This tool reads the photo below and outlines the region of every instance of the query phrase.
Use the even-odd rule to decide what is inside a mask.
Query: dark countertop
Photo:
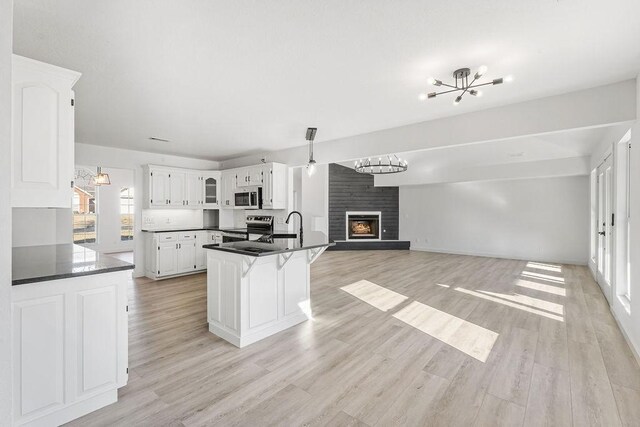
[[[81,246],[73,244],[18,247],[14,247],[12,251],[12,285],[16,285],[89,275],[100,274],[117,271],[134,269],[134,265],[110,256],[101,254]]]
[[[205,228],[189,228],[173,229],[151,230],[142,230],[143,232],[154,233],[182,232],[187,231],[214,231],[229,232],[244,233],[248,233],[247,228],[222,227],[207,227]]]
[[[283,237],[294,235],[280,234],[274,234],[270,240],[267,235],[255,241],[243,241],[223,243],[219,245],[202,245],[206,249],[216,250],[250,256],[265,256],[331,246],[336,245],[333,241],[329,239],[327,235],[321,232],[315,231],[304,233],[302,244],[298,238]]]

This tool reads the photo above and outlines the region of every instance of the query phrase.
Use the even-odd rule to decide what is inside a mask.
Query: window
[[[73,242],[79,244],[97,243],[97,197],[96,188],[93,182],[93,177],[96,173],[86,168],[77,167],[75,171],[74,188],[72,205],[73,215]]]
[[[630,221],[631,217],[630,213],[631,197],[631,163],[630,159],[631,145],[631,135],[629,131],[618,144],[617,148],[616,171],[616,216],[615,220],[616,246],[616,290],[620,300],[629,312],[631,299],[630,290],[630,232],[631,226]]]
[[[134,210],[134,195],[133,188],[129,187],[123,187],[120,191],[120,237],[121,241],[133,240]]]

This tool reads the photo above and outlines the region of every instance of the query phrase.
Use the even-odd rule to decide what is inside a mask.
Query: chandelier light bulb
[[[460,96],[456,97],[456,98],[453,103],[455,104],[453,105],[458,105],[462,99],[462,96]]]
[[[503,80],[504,82],[509,83],[513,82],[513,76],[511,75],[506,76]]]
[[[314,175],[316,170],[316,166],[315,162],[310,162],[307,166],[307,173],[309,177],[310,177]]]
[[[432,85],[436,85],[436,79],[432,77],[431,77],[427,79],[428,83],[428,84]]]
[[[481,77],[482,76],[488,71],[487,67],[483,65],[481,66],[480,66],[477,72],[477,75]]]
[[[422,101],[426,100],[427,98],[427,94],[423,93],[422,92],[419,96],[419,100]]]

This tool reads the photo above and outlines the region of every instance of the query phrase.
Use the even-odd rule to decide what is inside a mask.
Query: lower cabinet
[[[201,231],[179,232],[159,232],[147,234],[145,270],[146,276],[153,279],[158,279],[199,272],[206,270],[206,250],[202,245],[209,244],[217,244],[222,243],[222,237],[220,232],[203,230]]]
[[[116,401],[118,388],[126,385],[128,377],[127,283],[131,275],[130,271],[108,273],[22,285],[12,286],[13,370],[14,425],[59,425]]]

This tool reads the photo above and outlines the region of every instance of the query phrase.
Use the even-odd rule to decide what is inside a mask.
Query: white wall
[[[0,385],[0,425],[10,425],[12,404],[11,369],[11,320],[10,313],[11,279],[11,211],[10,206],[11,156],[5,154],[10,153],[11,125],[11,65],[12,43],[13,0],[0,0],[0,145],[3,155],[0,155]]]
[[[301,212],[304,218],[304,229],[311,231],[320,231],[328,234],[328,179],[329,167],[325,164],[317,165],[315,174],[310,177],[306,174],[306,169],[302,167],[301,180],[301,190],[302,194],[301,205]]]
[[[25,246],[48,245],[55,244],[68,243],[72,243],[72,217],[70,209],[21,208],[13,208],[12,239],[12,246],[16,247]]]
[[[588,176],[574,177],[546,178],[458,183],[400,187],[400,240],[411,240],[411,249],[553,262],[586,264],[588,255],[588,225],[589,187]]]
[[[133,250],[134,246],[134,242],[130,240],[126,241],[121,240],[120,194],[122,187],[134,187],[134,193],[135,195],[134,178],[134,171],[131,169],[125,169],[109,167],[104,167],[102,172],[109,174],[111,185],[98,187],[98,214],[97,231],[98,241],[94,248],[100,252],[117,252]]]

